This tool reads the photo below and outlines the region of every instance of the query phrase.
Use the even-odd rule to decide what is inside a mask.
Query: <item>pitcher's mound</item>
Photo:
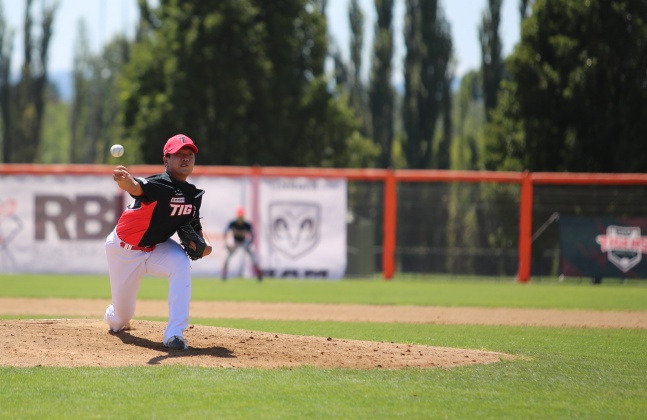
[[[111,334],[103,320],[83,319],[55,319],[51,320],[0,320],[0,365],[25,367],[34,366],[62,366],[66,367],[97,366],[104,367],[162,365],[182,365],[227,368],[272,368],[310,366],[326,368],[383,369],[445,367],[492,363],[513,357],[502,353],[428,346],[281,334],[197,325],[189,327],[185,333],[189,348],[185,350],[170,350],[161,344],[165,323],[149,321],[133,321],[131,330]]]

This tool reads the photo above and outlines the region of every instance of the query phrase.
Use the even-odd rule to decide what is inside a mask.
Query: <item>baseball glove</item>
[[[206,247],[206,243],[202,237],[198,234],[190,223],[186,223],[178,228],[177,233],[183,247],[188,257],[192,260],[197,260],[203,257],[203,254]]]

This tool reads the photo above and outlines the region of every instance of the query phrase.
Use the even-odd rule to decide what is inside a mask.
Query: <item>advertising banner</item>
[[[642,254],[647,254],[647,218],[593,218],[564,216],[560,216],[559,225],[562,274],[566,276],[585,276],[595,278],[611,277],[618,278],[647,278],[647,262]]]
[[[346,238],[347,184],[345,180],[333,179],[280,178],[261,180],[259,202],[261,230],[260,246],[261,264],[271,277],[325,278],[343,278],[346,268]]]
[[[0,204],[0,272],[36,273],[40,272],[59,273],[108,273],[104,247],[106,237],[113,228],[125,204],[126,196],[116,185],[111,177],[72,175],[30,176],[0,176],[1,187]]]
[[[346,184],[345,180],[224,177],[191,177],[189,181],[205,191],[201,211],[203,229],[213,246],[213,253],[207,257],[191,263],[194,276],[221,278],[226,252],[224,230],[240,208],[245,209],[245,217],[253,224],[255,236],[253,246],[265,277],[287,277],[342,278],[346,267]],[[106,236],[112,231],[123,209],[134,200],[119,188],[110,176],[90,175],[23,175],[0,177],[0,273],[108,274],[104,245]],[[229,276],[252,277],[251,262],[244,252],[237,252],[229,263]]]

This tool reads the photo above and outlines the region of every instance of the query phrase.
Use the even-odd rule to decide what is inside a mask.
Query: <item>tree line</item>
[[[23,63],[17,78],[10,75],[14,30],[9,28],[0,9],[0,112],[2,162],[108,163],[107,149],[112,142],[126,144],[128,162],[159,163],[159,143],[180,130],[201,144],[200,164],[235,165],[524,170],[562,171],[643,172],[647,166],[644,162],[647,88],[647,1],[591,0],[583,3],[566,0],[517,0],[522,25],[520,41],[508,57],[503,57],[500,31],[502,0],[488,0],[475,35],[481,44],[481,67],[465,75],[454,90],[455,64],[450,25],[438,0],[404,0],[403,36],[407,52],[402,63],[404,87],[392,86],[394,45],[394,0],[374,0],[376,16],[372,46],[365,43],[365,12],[356,0],[349,0],[350,56],[346,61],[329,35],[325,0],[166,0],[153,7],[145,0],[138,0],[140,15],[134,39],[115,37],[97,55],[90,52],[86,25],[80,21],[74,52],[73,75],[74,95],[70,103],[62,102],[47,79],[47,60],[58,3],[25,0]],[[362,63],[364,49],[371,49],[370,63]],[[369,79],[361,79],[367,64]]]

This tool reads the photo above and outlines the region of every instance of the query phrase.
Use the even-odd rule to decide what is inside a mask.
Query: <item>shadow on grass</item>
[[[166,354],[155,357],[148,361],[148,365],[157,365],[163,360],[171,358],[175,358],[201,356],[207,356],[221,358],[234,358],[236,357],[232,351],[226,348],[222,347],[196,348],[190,346],[186,349],[182,350],[172,349],[165,347],[162,343],[133,335],[128,330],[115,333],[110,331],[110,334],[119,338],[124,344],[136,346],[152,350],[165,352]]]

